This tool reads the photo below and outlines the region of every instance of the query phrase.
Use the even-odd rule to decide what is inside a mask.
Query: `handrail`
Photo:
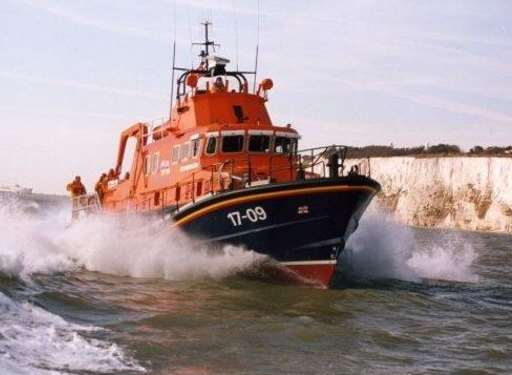
[[[95,213],[101,210],[101,202],[97,193],[91,194],[84,194],[76,196],[71,197],[70,199],[72,203],[72,220],[78,219],[81,213],[83,212],[87,214]]]
[[[195,203],[199,197],[218,193],[228,190],[236,190],[245,188],[252,185],[256,181],[266,181],[270,184],[282,180],[284,171],[290,171],[290,180],[316,178],[325,178],[345,175],[345,164],[349,147],[338,145],[330,145],[305,149],[288,154],[287,162],[282,160],[277,167],[273,165],[275,158],[283,156],[287,154],[270,154],[268,169],[266,173],[267,177],[263,179],[260,174],[261,170],[254,167],[251,154],[247,158],[239,159],[228,159],[202,166],[200,170],[193,171],[185,178],[173,185],[149,191],[147,193],[160,193],[159,203],[155,206],[152,201],[155,196],[143,200],[136,204],[136,210],[142,210],[174,206],[176,210],[180,210],[180,206],[189,203]],[[364,169],[360,162],[356,168],[352,167],[348,174],[359,174]],[[371,176],[369,157],[366,176]],[[198,184],[202,184],[200,190],[198,192]],[[176,193],[179,188],[180,194]],[[335,160],[334,165],[330,164]]]

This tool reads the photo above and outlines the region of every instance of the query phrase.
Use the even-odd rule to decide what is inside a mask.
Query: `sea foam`
[[[0,292],[0,373],[5,374],[61,374],[89,372],[100,373],[108,373],[145,372],[145,369],[115,344],[110,342],[88,337],[92,332],[100,330],[100,328],[71,323],[28,302],[17,302]]]
[[[373,279],[396,279],[419,282],[423,279],[430,279],[463,282],[475,282],[479,279],[472,267],[478,256],[472,245],[464,240],[458,232],[449,232],[433,231],[423,238],[419,240],[416,231],[410,227],[400,224],[391,217],[373,208],[368,212],[361,222],[359,228],[350,239],[342,259],[350,273],[358,277]]]
[[[232,246],[225,246],[214,253],[205,245],[192,250],[193,241],[178,231],[169,231],[167,227],[148,225],[147,221],[136,217],[90,216],[71,224],[69,211],[58,210],[41,215],[28,214],[14,203],[0,205],[0,276],[20,279],[30,287],[34,276],[40,274],[48,275],[65,272],[72,272],[82,269],[135,277],[159,277],[174,280],[182,280],[202,278],[222,278],[248,268],[265,258],[261,255]],[[98,373],[125,373],[144,372],[144,368],[114,343],[94,338],[93,333],[101,328],[73,323],[28,302],[19,302],[0,292],[0,373],[25,374]]]
[[[147,219],[134,216],[89,216],[70,224],[70,214],[66,211],[58,211],[42,216],[27,215],[14,209],[0,206],[0,220],[3,224],[0,228],[0,274],[29,280],[31,275],[39,273],[44,274],[72,271],[82,268],[93,271],[125,276],[140,277],[157,277],[172,280],[183,280],[207,278],[223,278],[248,269],[265,260],[265,256],[234,246],[224,246],[213,251],[208,245],[200,245],[178,230],[170,230],[169,225],[163,226],[156,221],[151,226]]]

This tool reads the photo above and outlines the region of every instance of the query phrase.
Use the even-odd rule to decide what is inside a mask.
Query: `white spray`
[[[146,370],[114,343],[89,337],[91,333],[102,329],[97,327],[72,323],[27,301],[15,301],[6,294],[0,291],[0,373],[13,374],[63,374],[79,372],[110,373],[142,372]],[[0,276],[17,277],[30,284],[32,274],[49,274],[77,269],[82,265],[60,246],[58,238],[62,233],[68,214],[63,212],[40,217],[29,214],[15,202],[0,205]]]
[[[258,254],[228,245],[213,254],[207,248],[191,250],[192,241],[179,232],[157,231],[147,225],[147,221],[136,218],[90,217],[70,225],[68,210],[51,212],[43,216],[28,214],[15,203],[0,205],[0,275],[19,278],[30,284],[34,274],[52,274],[60,272],[70,272],[83,268],[93,271],[136,277],[157,277],[175,280],[185,280],[201,278],[221,278],[252,267],[266,258]],[[28,302],[16,302],[0,291],[0,373],[49,374],[87,371],[105,373],[120,373],[145,371],[141,366],[114,343],[87,337],[89,332],[100,328],[71,323]]]
[[[423,279],[432,279],[463,282],[476,282],[478,277],[471,268],[473,262],[477,259],[477,255],[470,243],[464,242],[460,235],[455,232],[448,233],[436,232],[431,237],[431,241],[421,241],[416,238],[414,230],[409,227],[399,224],[390,217],[376,210],[370,210],[361,222],[360,227],[349,240],[343,259],[345,267],[349,269],[351,273],[359,277],[370,279],[397,279],[417,282]]]
[[[100,328],[70,323],[61,318],[27,302],[16,302],[0,292],[0,351],[0,372],[4,374],[53,374],[82,372],[109,373],[142,372],[146,371],[137,362],[125,354],[116,344],[94,338],[86,338],[84,334],[99,330]]]
[[[212,278],[219,279],[250,268],[264,260],[262,255],[233,246],[225,246],[214,253],[206,247],[192,249],[193,241],[180,232],[166,229],[158,231],[148,225],[145,219],[135,217],[89,216],[69,226],[69,212],[60,212],[42,217],[27,216],[14,210],[0,207],[0,272],[7,275],[29,279],[31,275],[36,273],[51,274],[57,272],[72,271],[82,267],[88,270],[133,277],[157,277],[173,280],[185,280],[203,278]]]

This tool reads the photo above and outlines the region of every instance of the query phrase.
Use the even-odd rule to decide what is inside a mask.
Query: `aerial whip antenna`
[[[257,41],[255,59],[254,77],[253,88],[253,92],[256,92],[256,90],[257,74],[258,64],[259,48],[260,38],[261,16],[261,0],[258,0],[258,6],[257,27]]]
[[[259,42],[256,46],[255,60],[254,77],[253,88],[253,92],[256,92],[257,73],[258,65],[259,46]]]
[[[169,113],[169,121],[171,121],[173,105],[174,96],[174,92],[175,66],[176,44],[176,40],[177,30],[176,21],[177,17],[176,0],[174,2],[174,15],[173,13],[174,18],[173,23],[174,21],[174,39],[173,43],[172,62],[171,84],[170,104]]]
[[[190,64],[190,68],[193,69],[193,42],[191,18],[191,6],[189,3],[187,15],[188,25],[189,39],[190,45],[189,54]]]
[[[172,64],[171,86],[171,94],[170,103],[169,116],[169,120],[171,120],[173,106],[174,94],[174,89],[175,81],[174,83],[175,77],[175,64],[176,46],[176,42],[174,39],[173,45]]]
[[[232,2],[235,18],[234,26],[235,28],[235,49],[236,55],[235,53],[236,61],[236,69],[238,72],[239,68],[239,38],[238,17],[238,9],[236,0],[233,0],[233,4]]]

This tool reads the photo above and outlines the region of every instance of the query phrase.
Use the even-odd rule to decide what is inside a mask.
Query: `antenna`
[[[172,62],[171,85],[170,102],[169,115],[169,121],[171,121],[173,105],[174,96],[174,92],[175,66],[176,48],[177,28],[176,23],[177,25],[176,19],[177,21],[177,7],[176,0],[174,2],[173,22],[174,30],[173,50],[172,55]]]
[[[259,46],[259,42],[256,46],[255,61],[254,75],[253,90],[254,94],[256,91],[257,73],[258,65]]]
[[[171,120],[172,114],[174,95],[174,88],[175,82],[174,84],[175,74],[175,65],[176,45],[176,41],[174,40],[173,44],[173,48],[172,67],[171,86],[171,95],[170,102],[169,117],[169,121]]]
[[[213,40],[209,40],[209,26],[213,24],[207,20],[200,24],[204,25],[204,28],[205,36],[205,40],[204,42],[196,43],[191,43],[194,45],[200,45],[205,47],[205,49],[201,51],[200,55],[199,55],[205,63],[206,70],[209,68],[208,63],[207,57],[209,56],[209,49],[210,45],[215,51],[215,47],[217,47],[221,45],[215,43]]]
[[[261,19],[261,0],[258,0],[258,4],[257,25],[257,41],[255,59],[254,79],[253,86],[253,91],[255,94],[256,90],[257,75],[258,63],[259,49],[260,39]]]
[[[211,22],[206,21],[201,23],[204,27],[204,42],[196,43],[192,43],[192,45],[199,45],[204,47],[199,55],[202,61],[198,68],[186,68],[176,66],[176,39],[174,40],[173,45],[172,70],[171,105],[169,118],[171,118],[174,100],[177,100],[179,104],[180,97],[186,93],[187,78],[191,73],[199,77],[212,77],[222,75],[235,77],[235,78],[241,86],[247,88],[249,83],[245,75],[254,75],[254,91],[255,91],[259,52],[259,43],[256,48],[255,71],[242,71],[238,70],[238,65],[236,71],[227,71],[225,67],[230,60],[220,57],[214,56],[210,56],[210,47],[214,48],[220,45],[209,39],[209,35]],[[176,71],[182,72],[174,83]],[[213,68],[209,66],[210,60],[213,60]],[[176,89],[174,86],[176,83]]]
[[[234,22],[235,46],[236,56],[235,54],[236,60],[236,69],[238,72],[239,68],[239,37],[238,16],[238,8],[236,2],[236,0],[233,0],[232,4],[234,9]]]

